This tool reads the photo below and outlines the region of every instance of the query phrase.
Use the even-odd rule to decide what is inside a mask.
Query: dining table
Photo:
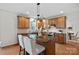
[[[63,34],[57,30],[53,30],[52,29],[52,33],[55,33],[53,35],[49,35],[49,32],[51,32],[51,31],[47,32],[41,32],[42,36],[40,37],[38,36],[38,32],[33,32],[29,33],[31,32],[27,33],[17,33],[19,34],[23,34],[24,36],[28,36],[29,38],[29,35],[36,35],[35,41],[37,45],[38,44],[44,47],[45,47],[45,52],[44,50],[45,55],[55,55],[55,42],[56,44],[55,39],[55,34],[59,33],[58,35],[61,34]],[[32,38],[31,36],[30,38]]]

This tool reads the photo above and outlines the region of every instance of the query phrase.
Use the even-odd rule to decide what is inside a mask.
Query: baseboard
[[[0,48],[3,48],[16,45],[19,45],[19,43],[15,43],[15,44],[6,45],[1,47]]]

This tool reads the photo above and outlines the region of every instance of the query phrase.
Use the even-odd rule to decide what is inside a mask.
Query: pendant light
[[[37,18],[39,21],[40,15],[40,3],[37,3]]]

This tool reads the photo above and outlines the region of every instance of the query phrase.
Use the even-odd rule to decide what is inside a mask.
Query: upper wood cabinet
[[[54,19],[49,19],[48,21],[48,25],[52,25],[51,26],[55,24],[57,24],[57,18],[52,18]]]
[[[29,17],[23,16],[18,16],[18,28],[21,29],[29,28]]]
[[[58,17],[57,26],[59,28],[65,28],[66,26],[66,20],[64,16],[60,16],[62,17]]]
[[[56,25],[57,28],[66,28],[66,16],[59,16],[61,17],[51,18],[53,19],[48,19],[48,25]]]

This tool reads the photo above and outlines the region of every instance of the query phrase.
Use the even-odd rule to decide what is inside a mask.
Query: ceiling
[[[65,13],[63,14],[68,13],[69,13],[77,11],[79,11],[79,4],[77,3],[41,3],[40,6],[40,10],[41,18],[43,16],[44,17],[48,17],[56,15],[59,15],[61,10],[62,11]],[[18,15],[23,13],[24,14],[28,14],[30,16],[36,17],[37,11],[37,7],[36,3],[0,3],[0,10],[13,12],[17,14]]]

